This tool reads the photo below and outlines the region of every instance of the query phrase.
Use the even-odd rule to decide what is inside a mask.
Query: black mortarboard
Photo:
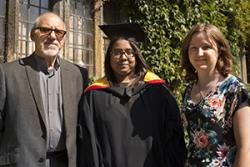
[[[147,39],[148,41],[146,34],[139,25],[140,24],[134,23],[124,23],[120,24],[116,24],[102,25],[99,26],[101,30],[105,33],[107,37],[111,40],[118,37],[132,38],[133,39],[137,42],[140,42],[147,43]]]

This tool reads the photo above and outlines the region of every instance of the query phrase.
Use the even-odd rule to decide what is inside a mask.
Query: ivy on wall
[[[169,83],[170,87],[178,98],[180,101],[185,86],[188,82],[183,80],[184,73],[180,69],[180,49],[182,40],[193,25],[200,22],[201,23],[206,22],[211,23],[219,27],[229,41],[234,57],[236,63],[235,72],[238,73],[239,56],[239,44],[245,45],[246,38],[245,37],[248,33],[250,23],[248,19],[250,14],[250,6],[247,2],[248,0],[176,0],[135,0],[137,1],[128,0],[129,6],[130,20],[137,22],[144,27],[148,34],[150,41],[149,45],[143,49],[143,53],[152,69]],[[238,41],[241,39],[245,41]],[[241,7],[244,10],[240,10]]]
[[[235,63],[234,70],[236,74],[239,73],[239,61],[240,47],[246,47],[246,43],[249,42],[247,35],[249,38],[250,22],[250,5],[249,0],[116,0],[116,3],[120,3],[124,13],[124,7],[126,8],[129,15],[129,19],[130,21],[139,23],[145,30],[148,34],[148,37],[150,41],[146,47],[142,48],[142,52],[148,63],[154,72],[167,81],[171,89],[180,101],[184,88],[188,81],[183,80],[184,72],[180,70],[180,49],[182,40],[193,25],[197,23],[202,23],[206,22],[211,23],[219,27],[229,41],[234,57]],[[105,0],[106,2],[113,0]]]

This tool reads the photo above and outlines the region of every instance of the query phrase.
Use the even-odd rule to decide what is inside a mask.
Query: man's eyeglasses
[[[132,49],[124,49],[126,50],[120,49],[113,49],[111,53],[114,57],[119,57],[125,54],[125,55],[128,59],[132,59],[130,58],[134,57],[134,50]]]
[[[42,35],[46,35],[47,36],[51,34],[52,32],[53,30],[56,36],[59,40],[63,39],[63,38],[66,33],[66,31],[65,30],[55,29],[50,28],[46,27],[38,27],[34,28],[34,31],[36,29],[40,29],[39,30]]]

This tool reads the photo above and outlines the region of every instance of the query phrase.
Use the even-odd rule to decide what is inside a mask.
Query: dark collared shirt
[[[36,56],[36,60],[37,68],[39,71],[40,87],[43,103],[46,118],[47,140],[47,152],[59,151],[65,149],[65,141],[63,125],[63,115],[62,98],[61,81],[60,72],[61,74],[59,58],[57,58],[55,64],[53,68],[48,68],[46,63],[42,57]]]

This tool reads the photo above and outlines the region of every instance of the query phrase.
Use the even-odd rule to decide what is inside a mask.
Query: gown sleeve
[[[91,96],[89,92],[85,94],[84,95],[82,101],[82,109],[79,113],[78,122],[78,127],[77,152],[77,163],[78,167],[102,167],[101,163],[100,162],[100,152],[96,137],[94,121],[94,109],[90,101],[91,101],[90,98]]]
[[[166,134],[166,138],[164,146],[164,152],[166,159],[166,166],[183,167],[185,163],[187,154],[186,144],[185,144],[183,127],[181,121],[180,113],[178,105],[176,100],[172,94],[167,90],[166,97],[166,107],[165,111],[166,113],[165,124]]]

